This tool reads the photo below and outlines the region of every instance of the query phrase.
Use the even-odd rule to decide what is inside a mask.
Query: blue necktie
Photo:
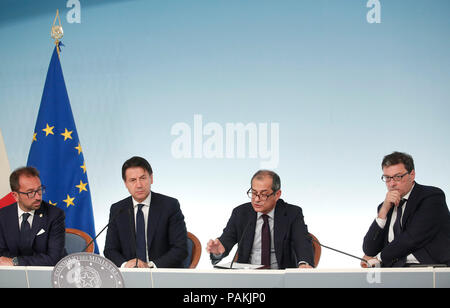
[[[31,214],[27,213],[23,213],[22,216],[22,220],[20,234],[20,250],[22,255],[30,255],[32,254],[31,247],[31,228],[28,219]]]
[[[137,258],[145,262],[147,262],[146,251],[146,235],[145,224],[144,215],[142,210],[143,204],[138,204],[138,210],[136,216],[136,250]]]

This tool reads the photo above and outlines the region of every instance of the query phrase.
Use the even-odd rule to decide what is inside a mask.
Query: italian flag
[[[9,162],[7,157],[6,146],[5,148],[3,137],[0,128],[0,208],[13,204],[15,200],[12,195],[10,188],[9,182],[10,170]]]

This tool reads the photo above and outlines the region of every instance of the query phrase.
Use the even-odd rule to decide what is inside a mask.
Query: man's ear
[[[12,195],[16,202],[18,202],[19,198],[19,194],[17,192],[13,191],[12,194]]]
[[[414,181],[415,179],[415,170],[412,170],[410,173],[411,180]]]
[[[280,190],[278,190],[275,195],[277,201],[280,197],[281,197],[281,195],[282,191]]]

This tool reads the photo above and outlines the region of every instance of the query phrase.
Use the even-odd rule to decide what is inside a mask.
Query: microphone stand
[[[94,242],[104,231],[119,215],[119,214],[123,212],[125,208],[123,208],[117,212],[103,229],[90,241],[82,251],[82,252],[86,252],[86,251]]]
[[[133,223],[134,221],[134,213],[132,212],[133,208],[129,208],[129,214],[130,226],[131,234],[133,239],[132,241],[134,244],[134,249],[136,261],[134,268],[138,268],[137,248],[136,239],[136,231]]]
[[[348,253],[342,251],[328,246],[322,244],[317,240],[310,236],[310,239],[314,242],[318,244],[322,247],[329,249],[342,254],[352,257],[361,261],[367,264],[368,267],[372,267],[365,259],[358,257]]]
[[[238,253],[241,242],[244,236],[247,229],[250,224],[251,221],[249,221],[244,229],[244,230],[238,243],[237,244],[237,248],[230,265],[230,269],[234,268],[233,267],[233,265],[235,261],[235,259]]]

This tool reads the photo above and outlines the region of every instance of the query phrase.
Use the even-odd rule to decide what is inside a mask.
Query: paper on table
[[[229,263],[226,263],[214,265],[214,268],[225,269],[260,269],[264,267],[263,265],[255,264],[240,263],[234,262],[232,268],[230,268],[231,264],[231,262],[227,262]]]

